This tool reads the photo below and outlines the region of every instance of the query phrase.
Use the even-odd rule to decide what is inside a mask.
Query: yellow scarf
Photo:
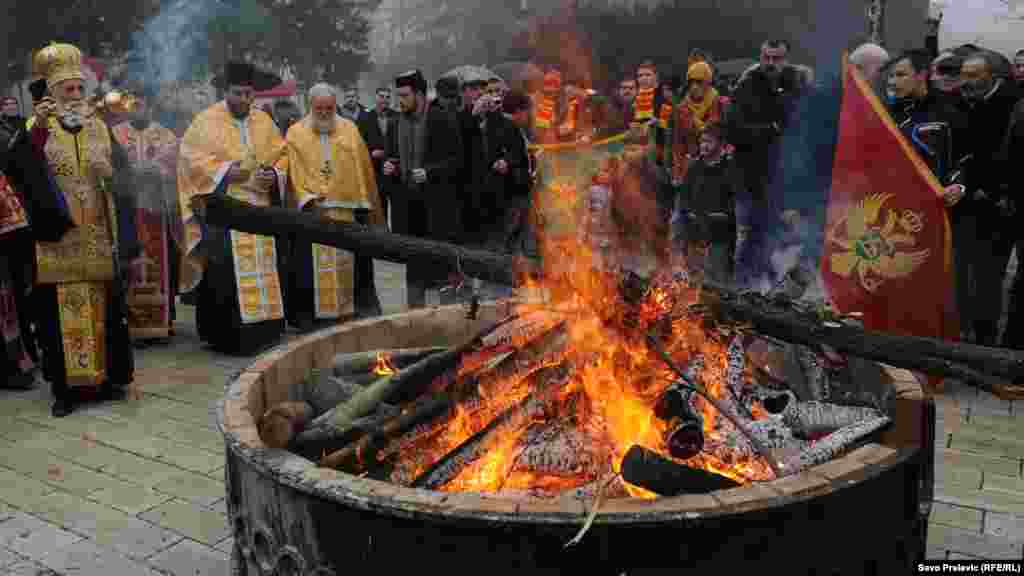
[[[710,112],[719,95],[716,89],[712,87],[705,92],[703,100],[699,102],[694,102],[688,95],[685,101],[690,113],[690,119],[692,127],[698,131],[702,131],[706,124]]]

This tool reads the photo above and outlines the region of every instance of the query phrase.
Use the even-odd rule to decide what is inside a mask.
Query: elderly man
[[[133,216],[139,247],[139,257],[134,261],[128,287],[129,330],[135,343],[168,338],[173,332],[174,302],[177,291],[177,243],[172,238],[180,239],[177,211],[176,170],[178,139],[172,131],[154,121],[152,111],[147,105],[147,98],[156,95],[142,85],[129,87],[133,93],[122,96],[125,121],[112,128],[113,137],[120,145],[126,157],[136,206]]]
[[[889,59],[889,55],[887,51],[879,45],[870,43],[866,43],[861,45],[852,52],[849,57],[849,63],[857,68],[861,75],[874,86],[881,76],[881,71]]]
[[[214,194],[225,194],[258,206],[280,205],[284,176],[273,167],[284,155],[284,142],[269,114],[252,108],[255,91],[268,89],[279,83],[277,77],[258,71],[249,64],[233,62],[227,65],[225,73],[213,81],[225,97],[199,114],[186,132],[179,151],[178,170],[179,203],[184,227],[185,260],[182,267],[180,284],[183,292],[198,290],[197,326],[200,338],[218,350],[230,354],[251,355],[277,342],[285,327],[275,238],[206,226],[202,221],[205,200]]]
[[[70,44],[53,44],[38,52],[34,59],[35,70],[45,78],[52,99],[37,107],[35,127],[47,131],[44,150],[57,185],[63,191],[70,214],[76,226],[54,242],[38,242],[36,247],[37,273],[36,302],[40,342],[44,351],[44,376],[50,381],[55,399],[52,412],[55,417],[66,416],[81,397],[76,392],[88,390],[90,396],[121,397],[133,377],[133,359],[118,278],[116,250],[117,212],[111,188],[112,169],[109,130],[86,103],[81,51]]]
[[[366,145],[354,123],[337,115],[337,98],[334,89],[326,84],[317,84],[309,90],[310,113],[290,128],[286,137],[288,182],[288,206],[316,213],[333,220],[352,222],[358,219],[382,227],[385,219],[377,189],[374,171]],[[290,322],[302,330],[345,319],[355,314],[364,315],[379,313],[379,306],[357,305],[357,275],[367,270],[355,270],[353,253],[296,239],[293,243],[289,266],[288,314]]]

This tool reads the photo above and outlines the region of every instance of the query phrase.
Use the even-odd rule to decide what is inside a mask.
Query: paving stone
[[[955,505],[1005,513],[1024,514],[1024,499],[1015,495],[996,491],[985,491],[965,488],[958,486],[936,485],[934,500]]]
[[[1011,541],[1006,539],[937,524],[931,523],[928,530],[929,546],[941,547],[953,552],[972,555],[989,559],[1020,559],[1024,553],[1021,543]]]
[[[4,576],[62,576],[43,565],[29,560],[21,562],[14,564],[4,568]]]
[[[932,508],[929,520],[934,523],[955,527],[977,532],[981,532],[983,524],[983,512],[981,510],[948,504],[940,501],[941,502],[933,502]]]
[[[18,510],[4,502],[0,501],[0,522],[5,521],[13,516]]]
[[[159,553],[148,559],[149,563],[161,571],[174,576],[225,576],[229,573],[230,567],[229,555],[223,552],[189,540],[185,540]]]
[[[172,496],[156,491],[151,487],[141,486],[116,478],[111,478],[110,485],[90,493],[85,498],[109,506],[130,515],[136,515],[159,505],[171,499]]]
[[[970,399],[970,405],[971,415],[980,414],[985,414],[1005,416],[1011,416],[1011,406],[1009,401],[1002,400],[986,392],[980,392],[978,396]]]
[[[234,536],[230,536],[215,545],[214,548],[227,554],[230,556],[234,547]]]
[[[995,433],[1005,434],[1010,437],[1020,438],[1022,431],[1024,431],[1024,418],[1011,416],[1002,416],[991,414],[977,413],[970,416],[969,421],[963,425],[966,428]]]
[[[22,556],[17,554],[9,549],[0,547],[0,569],[10,565],[25,561],[26,559]],[[228,551],[230,551],[229,547]]]
[[[31,558],[38,558],[54,550],[60,549],[81,540],[81,537],[35,517],[24,513],[19,513],[10,519],[0,524],[0,546],[11,550],[18,554]]]
[[[139,518],[179,533],[192,539],[211,546],[222,540],[230,533],[227,520],[224,516],[216,512],[189,503],[176,500],[172,500],[140,515]]]
[[[154,574],[153,570],[147,566],[124,556],[111,549],[102,547],[89,540],[83,540],[44,556],[37,561],[58,573],[112,576],[148,576]]]
[[[203,475],[187,472],[168,479],[154,486],[157,491],[210,508],[216,502],[224,498],[226,493],[225,487],[223,483]]]
[[[136,518],[130,518],[121,524],[97,533],[94,539],[99,544],[116,550],[127,557],[135,559],[144,559],[180,541],[184,538],[181,534]]]
[[[963,428],[951,437],[950,448],[988,456],[1019,460],[1024,454],[1024,440],[1019,440],[1015,438],[1000,434]]]
[[[20,510],[30,510],[32,506],[39,502],[47,495],[56,490],[51,486],[8,469],[0,468],[0,500],[11,506]]]
[[[980,469],[974,468],[965,468],[936,462],[935,475],[935,481],[936,485],[950,485],[963,487],[976,490],[982,488],[983,473]]]
[[[221,498],[221,499],[206,507],[211,510],[227,516],[226,498]]]
[[[995,536],[1018,542],[1024,542],[1024,516],[1013,514],[1008,514],[989,511],[985,513],[983,533]]]
[[[975,556],[960,553],[956,552],[950,552],[947,559],[952,560],[981,560],[982,558]]]
[[[953,449],[946,449],[936,453],[936,467],[951,466],[961,468],[975,468],[984,472],[989,472],[1013,477],[1020,474],[1020,459],[998,457],[984,454],[980,454]]]

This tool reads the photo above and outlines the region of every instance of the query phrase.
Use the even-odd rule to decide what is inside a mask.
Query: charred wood
[[[875,418],[881,415],[875,408],[846,406],[822,402],[810,401],[790,404],[782,414],[783,421],[797,434],[806,437],[816,437],[822,434],[830,433],[857,423]]]
[[[736,487],[740,484],[731,479],[699,468],[695,468],[675,462],[639,445],[633,445],[622,459],[621,469],[623,480],[662,496],[674,496],[684,494],[701,494]]]
[[[260,437],[268,447],[280,449],[287,447],[294,435],[300,432],[308,423],[312,416],[313,408],[306,402],[284,402],[276,405],[265,412],[259,420],[258,428]]]
[[[332,363],[332,371],[334,375],[347,379],[359,375],[372,374],[378,363],[378,357],[383,356],[397,371],[406,368],[431,355],[443,352],[448,348],[438,347],[412,348],[372,351],[353,353],[339,354],[334,357]]]
[[[542,368],[529,377],[531,393],[521,402],[500,414],[487,425],[438,461],[412,483],[413,487],[432,489],[438,488],[449,482],[469,466],[476,462],[503,437],[525,428],[535,419],[543,416],[551,411],[563,387],[570,381],[572,369],[570,364],[563,364],[558,366]]]
[[[882,415],[870,419],[861,421],[836,431],[829,435],[815,442],[808,447],[784,462],[784,470],[787,475],[796,473],[832,460],[840,454],[851,449],[867,437],[888,425],[891,421],[889,417]]]
[[[825,321],[818,315],[798,310],[795,303],[770,299],[751,293],[739,293],[710,282],[704,282],[702,289],[702,301],[722,317],[734,321],[748,323],[758,332],[786,341],[812,347],[826,345],[838,352],[868,359],[898,367],[962,379],[991,393],[998,395],[1004,392],[1004,380],[1024,380],[1024,352],[973,345],[965,343],[871,331],[837,322]]]
[[[274,207],[257,207],[225,195],[211,195],[206,204],[203,216],[207,224],[240,231],[271,236],[295,235],[309,241],[349,251],[361,256],[403,263],[414,261],[463,272],[469,276],[512,286],[517,280],[517,270],[524,268],[513,256],[468,248],[422,238],[399,235],[353,223],[341,222],[294,210]],[[540,269],[526,261],[525,268]]]

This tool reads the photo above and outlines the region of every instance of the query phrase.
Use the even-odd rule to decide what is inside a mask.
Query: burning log
[[[811,401],[828,399],[829,393],[828,376],[821,357],[810,346],[796,345],[793,351],[798,364],[802,369],[804,377],[803,381],[811,398],[804,398]]]
[[[366,434],[355,443],[333,452],[321,461],[321,466],[343,469],[352,472],[361,472],[376,459],[377,454],[393,440],[415,429],[429,434],[443,417],[450,417],[455,406],[464,403],[469,399],[480,401],[480,389],[503,380],[510,388],[543,363],[553,363],[556,356],[560,357],[567,340],[564,321],[536,341],[508,355],[492,369],[484,371],[486,379],[478,373],[444,388],[438,392],[406,409],[403,413]],[[435,359],[442,355],[428,357],[424,362]],[[491,390],[499,393],[503,390]]]
[[[540,475],[563,477],[579,477],[589,479],[596,478],[603,470],[602,466],[606,464],[605,460],[595,448],[599,442],[579,430],[575,425],[561,421],[554,421],[529,427],[520,440],[518,450],[511,467],[511,472],[529,472]]]
[[[446,394],[451,408],[458,405],[467,413],[474,413],[489,401],[498,403],[496,409],[507,409],[510,404],[500,404],[515,401],[515,397],[508,394],[528,374],[544,365],[558,363],[564,354],[568,339],[564,322],[560,322],[545,333],[524,346],[508,353],[500,354],[479,369],[462,376],[448,391],[442,390],[438,394]],[[383,456],[399,452],[408,452],[418,442],[437,433],[447,425],[454,413],[449,409],[417,424],[415,428],[389,444],[381,452]]]
[[[647,340],[648,344],[659,356],[663,361],[685,384],[701,394],[702,398],[713,406],[717,411],[734,425],[748,440],[755,449],[759,456],[768,463],[776,477],[782,476],[779,464],[766,446],[747,428],[746,424],[731,407],[716,398],[700,385],[696,383],[696,379],[690,379],[684,371],[680,369],[655,336],[648,335]]]
[[[916,337],[865,330],[859,327],[823,320],[819,315],[798,310],[793,303],[748,293],[741,294],[706,280],[702,287],[702,301],[724,318],[750,324],[760,333],[793,343],[813,347],[826,345],[838,352],[925,373],[959,378],[1000,397],[1017,396],[1020,387],[1007,386],[1003,380],[1024,381],[1024,353],[1008,349],[992,348],[931,338]]]
[[[634,445],[627,452],[623,458],[620,469],[623,479],[631,484],[641,487],[662,496],[674,496],[684,494],[700,494],[737,487],[741,484],[726,477],[699,468],[695,468],[675,462],[639,445]]]
[[[669,452],[673,457],[683,460],[693,457],[704,448],[703,419],[694,407],[692,403],[695,390],[678,381],[671,385],[659,398],[654,407],[655,416],[670,423],[665,439]],[[684,372],[689,381],[696,381],[698,372],[703,368],[704,358],[698,354],[690,362]]]
[[[401,370],[429,356],[443,352],[448,349],[441,347],[430,347],[428,348],[411,348],[382,351],[372,351],[355,353],[339,354],[335,356],[332,362],[332,371],[334,375],[347,379],[352,377],[372,374],[382,361],[390,365],[393,370]]]
[[[822,434],[830,433],[857,423],[878,417],[880,413],[877,409],[866,407],[848,406],[812,401],[789,404],[782,414],[783,421],[797,434],[806,437],[816,437]]]
[[[889,417],[882,415],[861,421],[836,431],[808,447],[784,462],[784,467],[787,474],[797,473],[814,466],[828,462],[849,449],[864,438],[888,425],[891,421]]]
[[[321,414],[295,438],[296,449],[308,454],[314,444],[321,450],[335,451],[349,442],[359,430],[354,428],[354,422],[358,419],[373,413],[382,402],[400,403],[419,396],[434,380],[452,376],[464,356],[477,347],[486,336],[510,319],[505,319],[487,328],[464,344],[454,349],[435,352],[428,350],[410,351],[402,356],[404,361],[422,358],[398,372],[381,377],[368,386],[357,388],[355,394],[345,398],[341,396],[345,391],[345,385],[336,385],[333,389],[335,396],[322,399],[325,404],[327,400],[338,398],[340,402]],[[374,352],[340,359],[336,358],[334,369],[349,367],[372,369],[377,363],[378,353]]]
[[[533,420],[550,412],[561,391],[570,380],[572,369],[570,363],[552,367],[542,368],[529,376],[531,393],[523,400],[513,407],[501,413],[485,427],[465,441],[432,466],[412,483],[413,487],[435,489],[447,483],[470,465],[478,460],[503,437],[523,429]]]
[[[517,260],[509,255],[465,248],[451,244],[415,237],[399,235],[353,223],[341,222],[293,210],[273,207],[257,207],[225,195],[210,195],[204,210],[204,221],[210,225],[269,236],[296,235],[306,240],[356,253],[361,256],[403,263],[414,261],[463,272],[468,276],[512,286],[516,281]]]

